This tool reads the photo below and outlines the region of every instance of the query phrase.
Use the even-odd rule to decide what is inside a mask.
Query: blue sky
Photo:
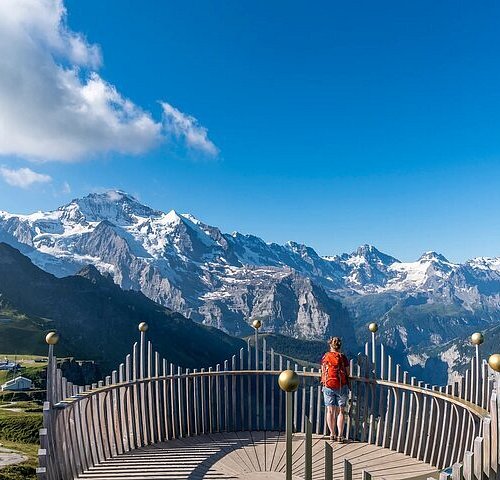
[[[456,262],[478,255],[499,256],[500,227],[500,6],[495,2],[426,1],[282,2],[185,1],[165,2],[66,0],[67,29],[84,43],[86,59],[74,47],[45,46],[55,63],[68,69],[76,63],[83,86],[92,70],[149,116],[164,133],[144,137],[133,125],[120,136],[105,138],[107,129],[86,127],[71,137],[71,146],[64,152],[47,147],[42,157],[36,155],[37,144],[26,146],[39,129],[16,117],[11,124],[27,131],[14,149],[0,135],[0,164],[7,174],[25,167],[46,178],[34,178],[20,188],[0,180],[0,209],[22,213],[40,209],[49,209],[94,190],[116,188],[126,190],[153,207],[190,213],[223,230],[257,234],[266,240],[282,243],[290,239],[313,246],[321,254],[337,254],[367,242],[403,260],[415,259],[425,250],[437,250]],[[41,130],[45,127],[42,106],[32,116]],[[0,108],[3,98],[17,98],[2,91],[13,86],[0,84]],[[162,107],[161,101],[178,108],[179,118]],[[47,100],[50,121],[65,109],[51,108]],[[100,51],[100,61],[92,60],[92,44]],[[57,125],[71,130],[72,121],[58,121]],[[194,124],[182,123],[189,115],[198,119]],[[40,18],[29,18],[34,32]],[[17,69],[19,58],[13,58],[10,69]]]

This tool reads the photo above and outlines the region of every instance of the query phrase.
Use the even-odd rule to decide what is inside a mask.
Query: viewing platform
[[[333,443],[328,439],[318,370],[305,368],[268,349],[264,340],[253,349],[249,346],[221,364],[205,369],[183,369],[161,358],[146,337],[147,325],[142,322],[140,340],[116,371],[95,385],[75,386],[68,382],[57,367],[54,351],[58,338],[54,333],[48,335],[49,357],[47,380],[47,401],[44,405],[44,427],[41,431],[40,466],[37,471],[39,480],[102,479],[130,480],[135,479],[262,479],[347,480],[434,479],[496,480],[500,478],[498,375],[500,356],[491,355],[489,363],[480,358],[481,335],[472,337],[476,350],[470,368],[461,380],[443,387],[427,385],[402,370],[376,341],[377,325],[371,325],[372,341],[365,344],[365,351],[350,362],[351,390],[346,416],[345,443]]]

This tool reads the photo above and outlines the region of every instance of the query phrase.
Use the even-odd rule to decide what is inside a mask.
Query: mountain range
[[[155,303],[139,292],[122,290],[110,277],[101,275],[94,266],[88,265],[75,275],[59,278],[40,269],[16,249],[4,243],[0,243],[0,352],[7,353],[47,355],[47,347],[44,340],[46,332],[56,329],[62,338],[56,347],[57,356],[71,356],[81,360],[94,360],[107,372],[119,365],[131,351],[132,342],[139,340],[138,321],[146,321],[149,326],[147,335],[153,342],[155,349],[172,363],[187,367],[212,366],[229,358],[245,345],[245,341],[230,336],[215,328],[201,325]]]
[[[190,214],[180,214],[175,211],[163,212],[144,205],[122,190],[94,193],[66,204],[53,211],[22,215],[0,212],[0,240],[16,247],[42,269],[59,277],[76,274],[84,265],[93,264],[102,274],[107,274],[123,289],[140,291],[149,298],[200,323],[218,328],[231,335],[242,336],[252,333],[249,320],[256,317],[263,319],[263,331],[311,340],[322,340],[331,335],[340,335],[350,344],[360,343],[367,338],[366,324],[374,320],[381,324],[380,332],[391,349],[403,353],[411,366],[425,362],[419,354],[422,349],[447,342],[462,334],[495,326],[500,320],[500,257],[478,257],[461,264],[452,262],[437,252],[425,252],[416,262],[402,262],[370,245],[362,245],[354,253],[322,257],[311,247],[293,242],[282,245],[266,242],[257,236],[238,233],[224,233],[214,226],[207,225]]]

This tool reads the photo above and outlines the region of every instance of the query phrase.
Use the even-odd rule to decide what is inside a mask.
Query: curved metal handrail
[[[275,370],[239,370],[235,371],[203,371],[184,373],[177,375],[156,376],[137,379],[126,382],[122,382],[95,388],[82,392],[67,398],[54,405],[55,408],[66,408],[74,403],[93,395],[118,389],[144,384],[151,382],[170,381],[177,379],[208,377],[243,376],[253,375],[264,376],[277,376],[282,372]],[[473,403],[456,396],[430,389],[409,384],[358,376],[350,376],[351,381],[378,385],[422,394],[452,403],[453,405],[462,407],[482,420],[490,416],[489,411]],[[297,371],[296,373],[301,377],[320,378],[320,372]]]

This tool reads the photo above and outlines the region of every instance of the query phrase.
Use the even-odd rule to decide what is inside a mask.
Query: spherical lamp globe
[[[368,328],[370,332],[375,333],[378,331],[378,324],[374,322],[373,322],[369,324]]]
[[[472,344],[477,345],[481,345],[484,341],[484,337],[482,333],[478,332],[471,334],[471,340]]]
[[[489,365],[494,371],[499,372],[500,372],[500,354],[498,353],[494,354],[493,354],[489,357],[488,362]]]
[[[299,385],[299,377],[295,371],[291,370],[285,370],[280,373],[278,379],[278,383],[280,388],[284,391],[289,393],[297,390]]]
[[[58,343],[59,339],[59,335],[55,332],[49,332],[46,336],[45,340],[48,345],[55,345]]]
[[[262,324],[261,320],[257,319],[254,319],[252,323],[253,328],[257,330],[261,328]]]

